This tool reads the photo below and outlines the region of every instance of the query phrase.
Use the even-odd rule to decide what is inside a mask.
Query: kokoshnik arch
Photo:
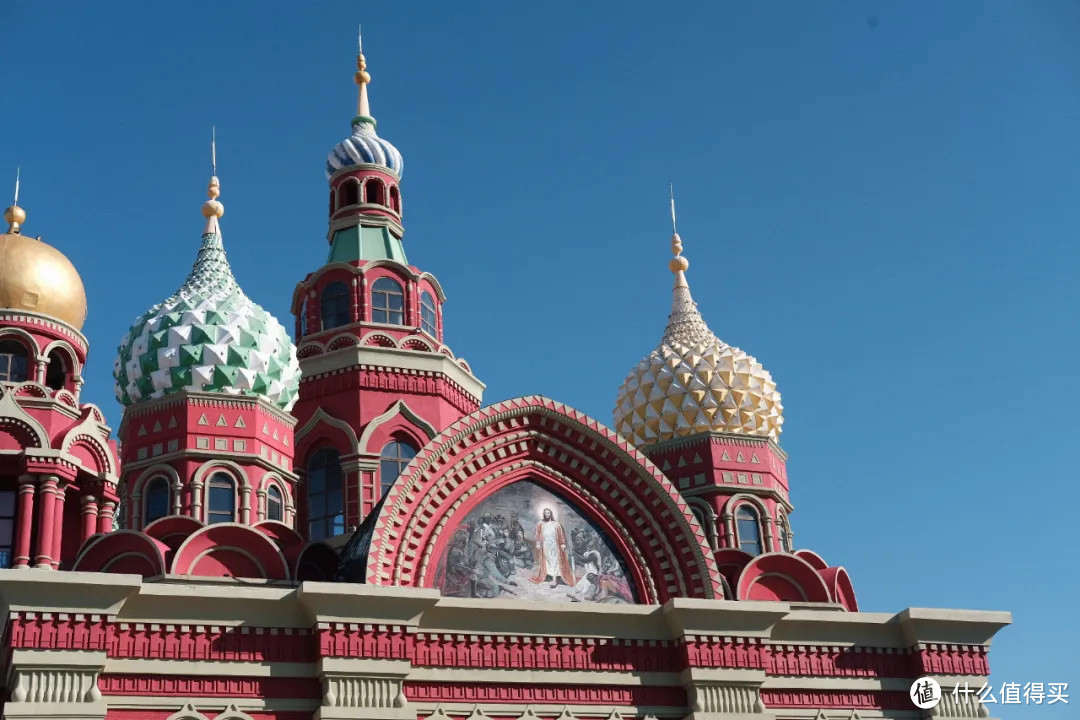
[[[613,430],[562,403],[532,395],[483,406],[484,384],[447,343],[446,295],[435,275],[407,261],[403,239],[402,154],[377,133],[368,98],[369,76],[362,53],[357,63],[358,106],[349,137],[333,147],[326,164],[329,192],[328,259],[293,289],[294,336],[242,291],[224,250],[220,180],[210,178],[201,244],[190,273],[177,291],[142,314],[121,341],[114,368],[117,398],[125,408],[116,444],[99,408],[79,402],[89,342],[80,332],[87,302],[78,272],[58,250],[22,232],[27,213],[16,203],[4,213],[9,230],[0,239],[0,565],[0,597],[8,609],[3,637],[3,717],[131,720],[552,719],[916,718],[907,687],[920,675],[977,686],[988,677],[988,644],[1011,617],[999,612],[908,609],[896,614],[860,612],[848,572],[795,543],[778,386],[759,361],[713,334],[691,296],[681,238],[672,237],[673,308],[659,345],[633,367],[617,393]],[[970,698],[944,698],[939,714],[962,719],[986,715]]]

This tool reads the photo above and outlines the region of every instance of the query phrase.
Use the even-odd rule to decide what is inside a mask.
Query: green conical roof
[[[116,398],[125,406],[183,390],[218,392],[226,394],[260,396],[288,411],[296,401],[300,374],[295,348],[286,330],[276,319],[244,294],[234,278],[226,256],[216,217],[210,217],[192,272],[177,292],[139,317],[121,342],[114,368]]]

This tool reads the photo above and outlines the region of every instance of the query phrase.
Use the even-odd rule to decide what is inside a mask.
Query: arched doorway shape
[[[627,562],[640,603],[661,603],[672,597],[722,598],[723,584],[704,533],[675,487],[647,458],[596,420],[547,398],[535,396],[505,401],[476,411],[451,425],[423,448],[388,493],[376,519],[364,569],[366,583],[429,587],[435,582],[438,560],[450,536],[441,532],[458,515],[494,491],[514,481],[527,478],[541,481],[588,512]]]

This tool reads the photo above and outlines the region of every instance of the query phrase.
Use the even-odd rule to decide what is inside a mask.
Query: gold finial
[[[216,199],[220,196],[220,182],[216,174],[216,128],[212,128],[211,156],[213,173],[210,179],[207,192],[209,200],[202,205],[202,215],[208,220],[206,232],[217,232],[216,219],[222,217],[224,212],[223,204]]]
[[[26,217],[26,211],[18,206],[21,168],[17,168],[13,205],[7,208],[4,213],[4,219],[9,225],[8,232],[12,234],[19,234],[21,226],[25,221]]]
[[[362,35],[360,26],[358,24],[358,40],[357,71],[354,76],[354,81],[357,85],[359,90],[358,97],[357,116],[366,118],[371,116],[369,103],[367,93],[367,86],[371,81],[371,76],[366,70],[366,61],[362,51]]]
[[[682,242],[677,230],[675,205],[673,193],[673,185],[669,185],[671,213],[673,229],[673,233],[671,241],[671,251],[674,256],[669,262],[669,268],[672,273],[676,275],[675,287],[688,287],[685,277],[683,273],[689,268],[689,261],[681,255],[683,248]]]

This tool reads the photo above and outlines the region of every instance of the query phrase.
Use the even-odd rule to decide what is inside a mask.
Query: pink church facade
[[[299,280],[292,294],[293,336],[242,292],[223,249],[221,183],[211,178],[201,250],[179,291],[144,313],[121,342],[113,375],[124,412],[115,442],[99,408],[78,401],[89,342],[79,333],[86,309],[82,287],[48,285],[66,257],[20,231],[27,213],[9,207],[4,245],[41,273],[0,281],[0,598],[4,604],[2,717],[120,720],[381,720],[822,719],[926,717],[908,695],[914,680],[931,676],[944,688],[987,681],[990,640],[1012,619],[1004,612],[910,608],[894,614],[861,611],[848,571],[795,544],[786,455],[778,442],[784,417],[776,384],[756,359],[716,338],[692,300],[679,235],[672,237],[673,309],[660,345],[633,368],[617,395],[613,429],[553,399],[529,395],[484,406],[482,381],[448,343],[444,290],[435,276],[405,257],[401,153],[376,133],[367,95],[368,76],[362,55],[355,75],[360,95],[352,133],[328,155],[328,260]],[[973,697],[944,695],[933,716],[986,718]]]

